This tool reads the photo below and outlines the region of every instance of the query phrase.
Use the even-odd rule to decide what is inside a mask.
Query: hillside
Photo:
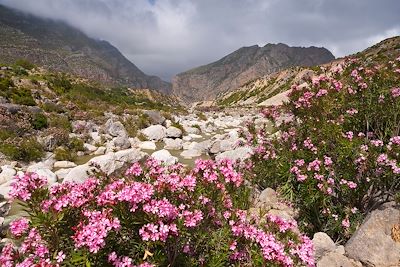
[[[284,44],[268,44],[263,47],[256,46],[247,47],[243,47],[215,62],[179,74],[174,77],[172,81],[174,94],[182,98],[183,101],[189,102],[214,99],[217,95],[237,88],[251,80],[294,66],[311,66],[325,63],[333,60],[334,56],[325,48],[310,47],[306,48],[300,47],[290,47]]]
[[[0,5],[0,46],[0,62],[8,64],[12,64],[18,59],[24,58],[38,65],[54,71],[59,71],[73,74],[85,78],[110,85],[120,85],[138,88],[145,88],[154,89],[164,93],[170,92],[171,88],[170,84],[155,76],[149,76],[144,73],[136,66],[123,56],[116,48],[106,41],[98,40],[89,37],[82,32],[62,22],[38,18]]]
[[[312,67],[295,67],[258,78],[247,83],[230,92],[220,94],[212,104],[227,107],[248,106],[267,106],[279,103],[283,100],[287,99],[286,95],[293,84],[298,85],[303,85],[312,78],[326,72],[327,69],[343,64],[345,59],[342,58],[326,64]],[[393,37],[383,41],[354,55],[353,56],[368,62],[384,60],[400,49],[400,37]]]

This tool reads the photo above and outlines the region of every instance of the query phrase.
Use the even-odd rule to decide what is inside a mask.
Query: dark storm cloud
[[[323,46],[329,49],[337,56],[342,56],[359,51],[385,38],[400,34],[400,1],[396,0],[227,0],[34,0],[0,0],[0,3],[47,18],[60,19],[82,30],[90,36],[110,41],[114,45],[127,57],[146,73],[158,75],[167,80],[174,74],[196,66],[214,61],[242,46],[280,42],[298,46]]]

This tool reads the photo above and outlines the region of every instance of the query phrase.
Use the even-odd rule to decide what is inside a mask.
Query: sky
[[[61,20],[81,30],[92,37],[108,41],[119,49],[126,57],[147,74],[157,75],[168,81],[176,74],[194,67],[215,61],[243,46],[262,45],[269,43],[285,43],[292,46],[322,46],[327,48],[337,57],[348,55],[362,50],[386,38],[400,34],[400,0],[394,0],[0,0],[2,4],[36,15],[46,18]]]

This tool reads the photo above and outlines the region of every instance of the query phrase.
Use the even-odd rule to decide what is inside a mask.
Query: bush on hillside
[[[26,138],[17,137],[13,138],[9,138],[4,141],[0,142],[0,152],[1,152],[8,157],[13,160],[20,160],[25,162],[36,161],[41,159],[44,155],[44,151],[42,145],[37,142],[34,138]]]
[[[277,132],[273,137],[269,136],[264,128],[258,133],[252,125],[248,139],[256,148],[252,160],[257,183],[263,188],[270,187],[277,188],[287,199],[292,201],[300,212],[300,225],[310,234],[320,231],[324,231],[337,240],[346,240],[356,228],[365,214],[386,201],[393,200],[395,195],[400,189],[400,58],[378,65],[364,65],[356,59],[349,59],[343,64],[337,66],[313,80],[305,87],[293,86],[287,104],[281,108],[271,107],[263,111],[265,116],[273,121]]]

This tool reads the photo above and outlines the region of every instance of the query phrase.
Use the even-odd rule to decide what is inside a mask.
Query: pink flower
[[[344,218],[346,219],[342,220],[342,223],[341,223],[343,227],[348,228],[350,227],[350,222],[348,218]]]
[[[63,262],[66,257],[66,256],[63,251],[59,251],[56,257],[56,261],[59,263]]]
[[[391,91],[392,97],[395,98],[399,97],[400,95],[400,88],[392,88]]]
[[[16,237],[20,237],[27,232],[27,231],[29,227],[29,221],[25,218],[20,218],[10,223],[10,230],[12,234]]]

